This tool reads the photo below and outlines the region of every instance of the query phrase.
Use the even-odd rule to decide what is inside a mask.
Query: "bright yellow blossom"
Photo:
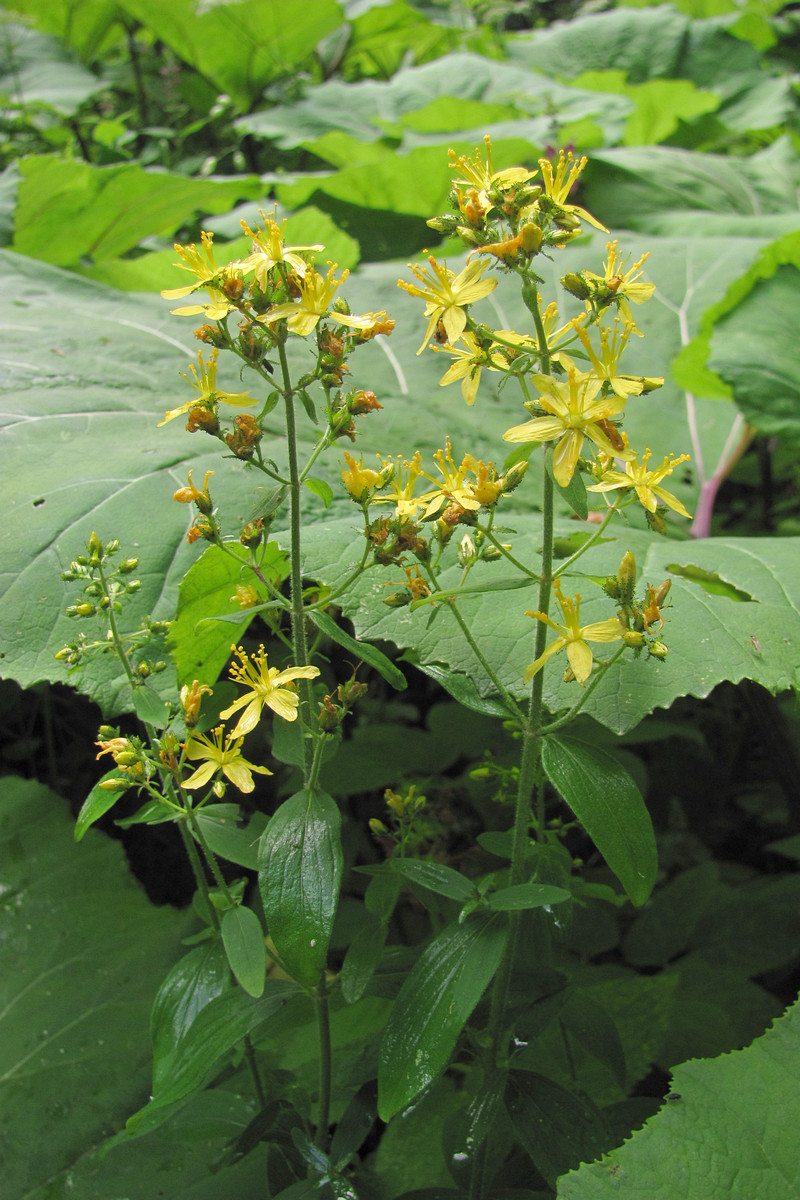
[[[566,487],[572,479],[586,437],[611,457],[634,458],[632,451],[615,447],[600,424],[624,410],[624,400],[615,395],[599,396],[603,381],[590,376],[582,376],[572,368],[566,381],[558,381],[549,375],[534,375],[532,379],[540,393],[537,403],[548,415],[538,417],[505,431],[504,440],[516,443],[557,441],[553,454],[553,475],[559,486]]]
[[[297,679],[313,679],[321,673],[316,666],[296,666],[281,670],[268,666],[266,653],[262,644],[257,653],[249,657],[241,647],[232,647],[240,662],[231,666],[229,673],[234,681],[248,687],[248,691],[219,715],[225,721],[241,709],[245,710],[231,734],[231,738],[241,737],[252,730],[260,721],[262,709],[265,705],[282,718],[289,721],[296,721],[300,699],[295,690],[286,686]]]
[[[487,348],[481,345],[473,334],[465,330],[461,338],[464,348],[453,346],[449,344],[433,349],[443,351],[454,357],[454,361],[440,380],[440,386],[445,386],[460,379],[462,394],[468,406],[474,405],[483,366],[492,371],[505,371],[508,367],[508,360],[494,345]]]
[[[395,516],[404,519],[415,520],[420,510],[425,508],[436,493],[431,491],[419,496],[414,495],[418,478],[423,475],[421,454],[417,450],[409,461],[398,455],[396,467],[391,458],[380,458],[385,473],[393,467],[391,478],[387,480],[387,485],[390,489],[390,495],[376,497],[377,502],[395,502]]]
[[[616,302],[621,316],[626,323],[633,325],[636,333],[634,318],[628,301],[638,304],[646,302],[655,292],[655,284],[651,283],[638,282],[642,273],[641,269],[650,254],[645,252],[628,271],[624,270],[627,260],[620,255],[617,241],[607,242],[608,259],[604,265],[604,272],[602,276],[587,270],[582,272],[584,277],[610,294],[608,303]],[[587,300],[587,310],[591,311],[591,302]]]
[[[454,186],[460,210],[470,226],[479,227],[495,203],[489,192],[504,192],[520,186],[535,177],[536,172],[520,166],[511,167],[495,173],[492,165],[491,137],[487,134],[484,138],[486,149],[486,163],[477,148],[472,159],[465,155],[457,156],[453,150],[448,150],[451,170],[459,170],[462,177],[454,180]]]
[[[331,311],[335,293],[349,275],[348,269],[343,271],[339,280],[335,279],[335,264],[329,264],[329,271],[324,277],[315,270],[310,270],[301,281],[299,301],[276,305],[267,313],[257,318],[261,323],[270,324],[283,318],[288,318],[288,328],[291,333],[305,337],[313,331],[321,318],[330,315],[338,324],[361,330],[372,328],[383,314],[370,313],[358,316]]]
[[[671,492],[659,486],[662,479],[671,473],[677,465],[688,460],[690,456],[685,454],[675,458],[666,456],[660,466],[651,470],[646,469],[651,455],[649,447],[643,455],[641,465],[634,459],[626,463],[624,472],[612,467],[604,471],[598,483],[589,487],[589,491],[602,492],[618,489],[634,489],[641,504],[651,513],[655,513],[659,500],[686,518],[692,517],[684,506]]]
[[[635,326],[628,324],[620,331],[618,321],[613,333],[606,328],[598,326],[600,342],[600,356],[595,352],[587,333],[579,319],[571,323],[587,354],[595,376],[609,384],[616,395],[624,400],[631,396],[651,391],[663,385],[663,378],[647,378],[621,374],[618,370],[620,360],[631,333],[635,331]],[[561,355],[562,363],[567,356]],[[575,365],[568,361],[567,366]]]
[[[208,482],[211,475],[215,473],[212,469],[206,472],[202,490],[197,489],[192,480],[192,472],[191,469],[188,473],[188,485],[177,490],[173,495],[173,500],[182,503],[190,503],[197,502],[199,510],[207,515],[212,511],[213,505],[208,490]]]
[[[625,628],[616,617],[580,627],[580,595],[568,599],[563,595],[558,579],[554,586],[558,606],[561,610],[564,624],[556,623],[545,614],[537,611],[530,611],[525,614],[546,624],[559,635],[532,664],[527,667],[524,674],[524,682],[529,682],[551,656],[565,648],[570,667],[577,681],[583,686],[591,673],[593,664],[593,655],[588,643],[608,643],[622,640]]]
[[[359,463],[349,453],[345,451],[346,468],[342,473],[342,481],[349,495],[358,503],[363,503],[377,487],[383,483],[384,472],[363,466],[363,458]]]
[[[225,736],[223,725],[212,730],[213,741],[201,733],[192,733],[186,743],[186,757],[193,761],[205,760],[182,785],[186,789],[193,790],[206,786],[219,770],[244,794],[254,791],[252,772],[268,775],[273,773],[266,768],[248,762],[240,752],[243,737]]]
[[[539,160],[544,187],[544,193],[557,208],[557,212],[579,220],[586,220],[597,229],[607,232],[607,228],[598,221],[585,208],[569,203],[568,198],[573,187],[577,181],[586,164],[587,160],[585,156],[576,161],[572,153],[566,154],[560,150],[554,174],[551,162],[544,158]]]
[[[219,402],[233,406],[246,407],[257,403],[248,393],[230,393],[216,388],[216,369],[218,350],[213,350],[207,363],[203,363],[202,351],[198,352],[199,376],[193,365],[190,369],[193,379],[186,375],[183,376],[199,394],[181,406],[166,413],[164,421],[159,422],[159,427],[176,417],[196,407],[200,407],[213,412]]]
[[[164,299],[171,300],[181,298],[190,294],[202,287],[206,287],[214,282],[221,273],[221,269],[216,266],[214,258],[213,241],[213,234],[202,230],[200,250],[194,242],[186,247],[175,243],[174,250],[184,262],[173,265],[194,275],[196,280],[192,283],[178,288],[162,290],[160,294]]]
[[[429,321],[423,342],[416,354],[422,353],[441,320],[449,343],[455,343],[462,335],[468,322],[465,307],[487,296],[497,285],[497,279],[482,280],[481,276],[489,264],[485,262],[472,261],[457,275],[443,264],[439,264],[433,256],[429,256],[430,271],[418,264],[410,268],[417,279],[425,286],[419,287],[400,279],[397,285],[413,296],[421,297],[427,301],[424,314]]]
[[[309,266],[299,252],[319,252],[325,249],[321,244],[293,246],[286,246],[284,242],[286,221],[279,227],[273,215],[259,211],[265,228],[251,229],[243,219],[241,223],[243,230],[253,240],[253,251],[240,265],[246,270],[253,269],[255,279],[262,291],[266,293],[268,286],[268,276],[271,269],[280,264],[284,264],[302,280]]]

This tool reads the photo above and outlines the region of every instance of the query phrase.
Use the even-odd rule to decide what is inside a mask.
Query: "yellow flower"
[[[455,360],[440,381],[440,386],[445,386],[460,379],[462,394],[468,406],[474,405],[483,366],[495,371],[507,370],[508,360],[493,347],[484,348],[473,334],[465,330],[461,338],[465,348],[455,347],[449,344],[441,347],[434,346],[434,350],[441,350],[453,356]]]
[[[583,446],[584,438],[588,438],[610,457],[634,458],[632,451],[615,447],[600,424],[624,410],[624,400],[614,395],[597,397],[603,382],[590,375],[581,375],[572,368],[566,381],[561,382],[547,375],[535,375],[531,378],[541,393],[537,403],[550,415],[538,417],[505,431],[504,440],[517,443],[558,441],[553,454],[553,475],[559,486],[566,487],[572,479]]]
[[[421,509],[425,508],[436,493],[431,491],[419,496],[414,496],[417,479],[422,475],[422,459],[418,450],[409,461],[398,456],[396,468],[391,458],[380,458],[384,471],[388,473],[390,466],[394,468],[391,478],[386,481],[391,490],[389,495],[377,497],[377,502],[395,502],[395,515],[400,518],[414,520]]]
[[[242,737],[259,723],[262,709],[265,705],[282,718],[289,721],[296,720],[300,700],[295,689],[284,686],[299,678],[312,679],[321,673],[316,666],[291,667],[282,671],[268,665],[265,651],[262,644],[257,653],[250,658],[241,647],[231,647],[241,663],[230,666],[229,674],[234,681],[249,687],[248,691],[219,715],[224,721],[242,709],[246,709],[229,737],[234,738]]]
[[[576,161],[571,152],[566,155],[561,149],[556,165],[555,175],[552,165],[548,159],[543,158],[539,160],[544,186],[544,193],[556,207],[556,219],[563,214],[578,220],[586,220],[597,229],[607,232],[607,228],[594,218],[586,209],[568,202],[569,195],[586,164],[587,160],[585,156]]]
[[[495,205],[498,194],[520,187],[535,176],[536,172],[520,166],[511,167],[498,172],[493,171],[490,136],[486,135],[484,139],[486,150],[486,163],[477,148],[472,159],[465,155],[457,156],[453,150],[448,151],[451,170],[460,170],[462,177],[454,179],[454,189],[459,209],[470,226],[477,228],[483,224],[486,216]]]
[[[218,351],[214,350],[210,355],[208,363],[203,362],[202,351],[198,352],[199,376],[193,365],[190,368],[193,379],[186,375],[183,376],[199,394],[183,405],[166,413],[164,421],[159,422],[159,427],[176,417],[196,407],[200,407],[213,412],[218,403],[224,403],[242,408],[257,403],[248,393],[230,393],[216,388],[216,368]]]
[[[193,790],[208,784],[219,769],[243,794],[254,791],[252,772],[271,775],[271,770],[248,762],[239,751],[243,738],[232,735],[224,736],[224,729],[221,725],[212,731],[213,741],[199,733],[192,733],[186,743],[186,755],[191,761],[206,760],[182,785],[186,789]]]
[[[663,378],[648,378],[625,375],[618,372],[619,362],[627,344],[630,334],[635,331],[635,326],[627,323],[621,333],[617,322],[613,335],[607,328],[597,326],[601,344],[599,358],[592,346],[586,330],[578,320],[571,323],[583,345],[592,366],[594,375],[609,384],[615,393],[624,400],[633,395],[639,395],[663,385]],[[562,363],[566,356],[561,355]],[[575,365],[568,361],[567,365]]]
[[[488,295],[497,285],[497,279],[482,280],[481,276],[489,264],[477,261],[469,263],[457,276],[443,264],[439,264],[433,256],[429,256],[430,272],[419,264],[411,267],[413,274],[424,286],[420,288],[403,280],[398,280],[398,285],[413,296],[421,297],[427,301],[424,315],[430,318],[424,340],[416,354],[423,352],[441,319],[449,342],[454,343],[462,336],[467,324],[466,306]]]
[[[660,486],[661,480],[671,473],[677,465],[688,460],[690,456],[685,454],[675,458],[667,455],[659,467],[651,470],[646,469],[651,455],[649,447],[644,453],[641,465],[634,459],[625,464],[625,473],[613,467],[604,471],[598,483],[589,487],[588,491],[603,492],[615,489],[634,489],[641,504],[651,513],[655,513],[659,499],[672,509],[687,518],[692,517],[682,503],[671,493]]]
[[[336,291],[349,275],[349,270],[344,270],[339,281],[334,278],[335,264],[330,264],[325,277],[314,270],[307,273],[300,283],[300,297],[298,303],[291,302],[278,305],[256,319],[266,324],[288,317],[288,328],[291,333],[304,337],[312,332],[322,317],[330,315],[338,324],[361,330],[373,328],[386,314],[369,313],[359,316],[330,311]]]
[[[220,321],[231,312],[237,309],[237,305],[229,298],[224,290],[210,286],[205,286],[210,300],[205,302],[181,307],[170,311],[174,315],[194,316],[202,313],[209,320]],[[239,280],[241,276],[230,272],[227,268],[223,273],[223,282],[227,284],[231,280]]]
[[[268,215],[259,210],[265,229],[251,229],[243,219],[241,223],[243,230],[253,240],[253,251],[240,265],[246,270],[253,269],[255,279],[262,291],[267,291],[269,281],[268,276],[271,269],[280,264],[285,264],[302,280],[305,276],[308,265],[298,252],[321,252],[325,246],[318,244],[287,247],[284,243],[286,221],[279,227],[273,215]]]
[[[216,472],[210,470],[206,472],[202,490],[198,490],[192,481],[192,471],[188,471],[188,485],[175,491],[173,500],[182,503],[191,503],[196,502],[199,510],[207,515],[213,511],[213,505],[208,490],[208,482],[211,475]]]
[[[617,617],[580,627],[580,595],[568,599],[563,595],[558,579],[554,586],[557,602],[564,620],[563,624],[556,623],[545,614],[537,611],[530,611],[525,614],[546,624],[560,636],[545,649],[542,655],[525,669],[524,678],[526,684],[540,670],[551,656],[565,648],[570,667],[576,679],[582,686],[591,674],[593,663],[593,654],[587,642],[606,643],[622,640],[625,629]]]
[[[346,450],[344,454],[347,465],[346,469],[342,472],[342,481],[348,493],[357,503],[361,503],[369,497],[370,493],[382,484],[384,477],[383,472],[364,467],[363,459],[358,463]]]
[[[184,722],[189,729],[198,723],[203,694],[212,694],[212,688],[206,685],[201,685],[198,680],[194,680],[191,686],[185,685],[180,689],[180,702],[184,712]]]
[[[195,242],[185,247],[175,243],[174,249],[184,262],[173,264],[180,269],[195,274],[195,282],[179,288],[161,290],[161,296],[168,300],[178,299],[188,295],[202,287],[206,287],[214,282],[222,271],[215,266],[213,246],[213,233],[201,231],[201,247],[199,251]]]
[[[620,256],[617,241],[607,242],[608,259],[604,265],[604,274],[601,276],[587,270],[582,273],[586,279],[591,281],[607,294],[606,305],[613,302],[617,303],[620,314],[626,323],[633,325],[636,333],[634,318],[628,300],[639,305],[645,302],[654,294],[656,284],[638,282],[642,273],[641,268],[650,254],[645,252],[628,271],[624,270],[627,260]],[[587,310],[591,311],[591,301],[587,301]]]
[[[481,501],[475,497],[473,484],[466,480],[467,472],[475,470],[479,465],[472,455],[465,455],[457,468],[452,455],[451,442],[447,439],[445,449],[436,451],[433,456],[444,481],[431,496],[423,517],[429,517],[438,511],[445,502],[453,503],[468,511],[477,511],[481,506]],[[431,476],[425,476],[433,482],[438,482]]]

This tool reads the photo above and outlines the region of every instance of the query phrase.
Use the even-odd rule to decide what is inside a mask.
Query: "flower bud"
[[[412,595],[408,589],[401,592],[392,593],[383,598],[383,603],[389,607],[394,608],[404,607],[411,603]]]
[[[131,573],[136,570],[139,564],[138,558],[129,558],[120,563],[117,569],[120,575],[126,575]]]
[[[97,786],[103,790],[123,792],[129,790],[131,783],[129,779],[118,777],[100,781]]]
[[[648,646],[648,654],[662,661],[666,658],[668,651],[668,647],[663,642],[659,640]]]
[[[580,274],[572,273],[567,273],[561,279],[561,283],[567,292],[579,299],[584,300],[588,299],[591,294],[591,289],[588,283]]]
[[[631,648],[640,649],[644,646],[645,642],[644,635],[640,632],[633,630],[629,630],[622,634],[622,639],[625,645]]]
[[[616,597],[619,601],[622,607],[628,607],[632,603],[636,580],[636,566],[633,554],[628,551],[622,558],[617,574],[617,582],[618,588]]]

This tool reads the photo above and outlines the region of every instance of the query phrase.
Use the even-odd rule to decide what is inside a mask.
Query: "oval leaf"
[[[207,1004],[224,992],[231,985],[230,974],[219,939],[193,949],[176,963],[162,983],[155,998],[151,1014],[151,1038],[153,1046],[153,1088],[156,1092],[167,1083],[178,1044],[186,1034],[194,1020]]]
[[[385,1122],[407,1105],[445,1069],[464,1025],[496,971],[505,945],[507,926],[497,918],[475,915],[462,924],[447,927],[428,945],[403,985],[392,1010],[381,1047],[379,1065],[379,1114]]]
[[[560,903],[570,898],[571,893],[566,889],[551,885],[532,883],[528,883],[502,889],[487,896],[486,901],[489,907],[496,911],[509,911],[542,907]]]
[[[209,847],[218,857],[256,871],[258,863],[258,842],[265,829],[267,818],[261,813],[254,813],[245,827],[240,827],[241,811],[237,803],[208,804],[195,812],[195,818]]]
[[[475,896],[475,887],[468,878],[446,865],[429,861],[409,859],[391,859],[384,865],[389,873],[399,875],[410,882],[443,896],[463,902]]]
[[[257,916],[251,908],[241,905],[225,911],[221,924],[222,938],[228,962],[233,973],[244,990],[254,997],[258,997],[263,993],[266,976],[266,952],[264,932]]]
[[[343,863],[340,836],[340,814],[335,802],[327,793],[304,789],[288,799],[273,816],[262,839],[259,854],[259,882],[269,934],[286,968],[300,982],[309,988],[316,985],[324,968],[337,903]]]
[[[523,1071],[511,1071],[506,1096],[506,1107],[522,1144],[544,1178],[553,1186],[558,1177],[579,1164],[599,1157],[609,1143],[609,1134],[601,1114],[589,1098],[570,1092],[553,1081],[537,1074]]]
[[[572,737],[551,735],[545,738],[542,753],[545,772],[586,830],[610,868],[618,877],[631,901],[636,905],[644,905],[654,885],[657,868],[657,849],[651,820],[643,799],[632,777],[609,753]]]
[[[93,787],[83,804],[77,816],[74,833],[75,841],[79,842],[91,825],[113,807],[122,796],[127,795],[126,791],[106,790],[99,785],[110,779],[121,778],[118,770],[112,769]]]

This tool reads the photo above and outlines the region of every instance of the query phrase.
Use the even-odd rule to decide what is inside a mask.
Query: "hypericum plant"
[[[453,155],[452,213],[431,219],[432,228],[459,237],[470,253],[458,274],[432,256],[399,286],[425,302],[423,343],[453,359],[440,383],[460,382],[465,401],[474,405],[485,370],[499,376],[504,395],[517,386],[528,419],[509,427],[503,438],[516,447],[500,469],[446,442],[427,467],[416,449],[369,464],[345,450],[341,483],[363,516],[363,545],[344,580],[331,591],[303,578],[304,503],[311,494],[328,503],[330,486],[311,472],[321,455],[357,438],[359,417],[382,408],[373,392],[349,386],[350,361],[360,346],[394,327],[386,312],[350,313],[334,263],[317,270],[318,246],[288,246],[274,216],[263,213],[246,259],[217,266],[211,233],[177,251],[191,282],[162,294],[191,301],[174,312],[205,318],[195,335],[206,346],[188,380],[196,394],[165,415],[220,443],[221,471],[231,458],[271,484],[260,514],[229,536],[212,496],[211,470],[199,486],[190,478],[173,498],[197,510],[187,536],[233,558],[241,573],[238,602],[267,623],[269,648],[236,646],[229,678],[243,690],[232,700],[214,679],[196,680],[167,705],[146,685],[151,666],[133,662],[116,618],[127,584],[115,581],[105,565],[117,548],[95,536],[67,578],[88,580],[75,616],[108,618],[108,638],[90,648],[115,651],[124,665],[144,729],[138,738],[104,726],[97,746],[116,763],[78,815],[79,834],[131,788],[145,794],[138,820],[177,822],[194,871],[205,935],[165,981],[154,1007],[154,1084],[152,1102],[129,1122],[127,1137],[155,1127],[242,1047],[259,1109],[251,1138],[279,1148],[296,1181],[308,1172],[316,1185],[288,1184],[281,1195],[359,1195],[354,1157],[376,1114],[389,1122],[455,1062],[464,1084],[459,1171],[473,1200],[493,1195],[493,1178],[519,1144],[545,1182],[603,1144],[603,1119],[593,1104],[520,1056],[532,1027],[568,1001],[571,983],[559,962],[559,939],[574,905],[620,902],[612,888],[586,880],[566,841],[572,826],[549,810],[548,782],[566,800],[635,904],[644,903],[656,877],[655,843],[647,811],[632,779],[612,756],[566,731],[602,678],[626,652],[663,660],[667,581],[636,592],[636,565],[630,552],[599,583],[609,603],[604,619],[583,622],[575,566],[623,507],[640,504],[652,529],[663,532],[666,509],[690,515],[662,483],[682,457],[650,467],[651,450],[635,451],[622,428],[626,404],[664,381],[625,373],[620,361],[636,328],[633,313],[655,290],[641,275],[646,255],[629,267],[611,240],[603,270],[571,272],[561,282],[584,306],[580,315],[560,323],[556,302],[544,302],[537,265],[597,221],[572,199],[584,163],[561,151],[556,161],[494,171],[488,137],[486,158]],[[388,817],[369,822],[386,860],[371,865],[361,921],[337,977],[330,972],[328,949],[344,874],[340,806],[320,785],[321,766],[340,740],[342,721],[367,689],[355,676],[338,685],[314,658],[326,638],[403,687],[402,673],[382,652],[353,638],[336,622],[337,607],[367,572],[380,570],[388,606],[449,612],[493,689],[520,752],[515,766],[478,768],[500,780],[496,798],[515,807],[510,830],[485,836],[507,867],[472,877],[433,857],[438,822],[417,789],[386,792]],[[332,1057],[329,1003],[358,1004],[382,963],[404,884],[428,905],[435,917],[431,938],[411,955],[376,1056],[365,1040],[366,1065],[347,1089]],[[536,587],[529,665],[517,687],[506,686],[463,612],[477,564],[502,562],[513,572],[497,588]],[[246,739],[268,718],[298,732],[290,758],[302,772],[302,786],[266,820],[237,826],[228,788],[247,794],[272,767],[246,758]],[[316,1096],[296,1098],[288,1122],[268,1024],[280,1006],[301,993],[312,999],[319,1032],[319,1075]],[[527,562],[502,537],[496,514],[525,479],[533,450],[542,446],[541,554]],[[493,270],[517,279],[531,325],[525,330],[496,329],[475,319],[472,309],[498,285]],[[607,506],[577,549],[554,569],[555,495],[585,519],[589,491]],[[563,651],[575,701],[561,712],[548,713],[543,698],[544,668]],[[285,423],[285,461],[266,460],[260,451],[265,417],[280,405]],[[238,358],[260,391],[227,392],[216,385],[221,354]],[[263,915],[246,903],[246,879],[231,879],[219,859],[258,869]],[[78,666],[91,649],[79,638],[61,653]],[[286,570],[269,530],[286,511],[279,540],[289,559]],[[316,431],[303,462],[298,418]],[[337,1076],[336,1137],[330,1142],[332,1080]],[[300,338],[306,347],[299,373],[289,346]],[[458,563],[458,586],[446,587],[442,572]],[[553,1120],[543,1139],[542,1111],[569,1115]],[[230,418],[227,407],[254,410]]]

